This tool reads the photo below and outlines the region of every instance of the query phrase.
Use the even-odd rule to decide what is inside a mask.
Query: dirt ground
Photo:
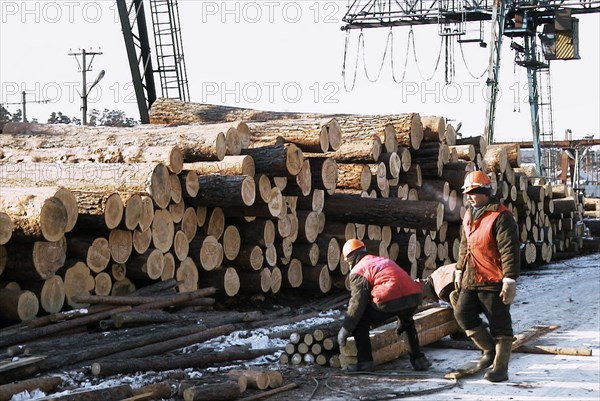
[[[371,374],[344,374],[341,370],[315,365],[280,365],[275,354],[233,367],[282,371],[285,385],[295,383],[299,387],[264,399],[275,401],[347,401],[360,400],[369,401],[402,399],[439,401],[452,400],[496,401],[513,400],[521,401],[552,400],[600,401],[600,252],[554,263],[523,272],[518,282],[517,296],[512,309],[514,332],[519,333],[536,325],[560,325],[558,329],[536,341],[535,344],[569,348],[592,349],[592,356],[571,356],[513,353],[509,368],[509,382],[491,383],[483,379],[483,373],[456,381],[444,379],[444,374],[479,356],[478,351],[425,347],[424,351],[433,364],[429,372],[414,372],[406,356],[380,366]],[[71,386],[61,394],[67,394],[75,388],[79,389],[128,383],[135,387],[168,378],[168,373],[145,372],[134,375],[103,378],[92,378],[80,372],[69,372],[61,375]],[[185,370],[186,378],[198,378],[222,373],[232,366],[217,369],[199,370]],[[13,396],[12,401],[41,399],[45,394],[21,394]],[[240,399],[260,394],[259,390],[247,390]],[[272,347],[273,343],[265,343],[263,348]],[[170,380],[175,389],[178,380]],[[179,401],[183,398],[174,397],[169,401]],[[223,343],[223,349],[232,343]],[[215,353],[219,348],[212,344]]]

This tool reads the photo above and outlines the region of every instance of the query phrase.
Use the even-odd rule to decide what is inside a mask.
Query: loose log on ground
[[[185,368],[189,367],[200,368],[218,363],[252,359],[260,356],[272,354],[277,349],[248,349],[240,347],[235,347],[219,352],[187,354],[179,356],[167,356],[163,355],[158,357],[136,358],[125,361],[115,361],[99,363],[93,373],[100,376],[107,376],[119,373],[130,373],[138,371],[146,371],[150,370],[159,371]]]
[[[16,394],[26,391],[33,393],[35,389],[47,393],[53,392],[57,387],[63,383],[62,377],[45,376],[43,377],[38,377],[0,386],[0,401],[8,401]]]

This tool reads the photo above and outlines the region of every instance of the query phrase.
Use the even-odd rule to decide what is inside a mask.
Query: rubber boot
[[[483,352],[482,356],[479,361],[477,367],[480,370],[491,366],[494,361],[496,354],[496,345],[493,338],[489,332],[485,327],[481,325],[471,330],[465,330],[466,335],[470,338],[477,347]]]
[[[491,382],[500,382],[508,380],[508,366],[511,353],[512,343],[512,338],[498,338],[496,344],[496,354],[493,365],[493,368],[484,375],[485,379]]]
[[[416,328],[413,324],[412,326],[406,328],[406,334],[408,342],[408,347],[410,362],[412,366],[415,371],[427,371],[432,364],[421,351],[420,348]]]

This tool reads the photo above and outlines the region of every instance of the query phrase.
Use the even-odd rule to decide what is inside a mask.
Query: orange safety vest
[[[351,271],[351,274],[356,274],[365,278],[371,287],[371,298],[374,303],[379,304],[391,301],[411,295],[417,294],[422,292],[422,285],[414,280],[399,266],[393,261],[387,258],[373,255],[365,255],[354,267]]]
[[[472,266],[474,269],[476,283],[491,282],[501,282],[503,278],[501,257],[493,231],[494,223],[501,213],[508,210],[504,205],[500,204],[497,211],[487,211],[483,213],[481,217],[472,222],[472,212],[467,215],[463,222],[463,227],[467,242],[467,252],[466,257],[471,259]]]

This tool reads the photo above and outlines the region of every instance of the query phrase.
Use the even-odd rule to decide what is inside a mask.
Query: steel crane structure
[[[535,163],[539,176],[544,174],[545,166],[549,166],[550,152],[546,153],[546,160],[542,159],[541,143],[552,143],[553,135],[549,64],[550,60],[578,59],[578,20],[571,15],[600,12],[600,1],[593,0],[408,0],[352,0],[344,19],[342,30],[434,24],[440,25],[439,34],[456,36],[459,42],[479,41],[483,45],[483,38],[471,39],[467,37],[467,24],[491,21],[490,49],[487,81],[487,103],[484,134],[488,143],[493,143],[497,95],[499,88],[498,82],[501,60],[502,41],[504,36],[512,37],[511,47],[516,53],[515,62],[527,69],[528,87]],[[514,42],[514,38],[522,38],[522,45]]]
[[[157,70],[153,66],[144,0],[116,0],[117,8],[119,15],[139,112],[142,123],[149,123],[149,108],[157,97],[154,73],[158,73],[162,92],[162,97],[189,101],[189,92],[179,17],[178,0],[149,0],[151,19],[151,23],[153,28]]]

